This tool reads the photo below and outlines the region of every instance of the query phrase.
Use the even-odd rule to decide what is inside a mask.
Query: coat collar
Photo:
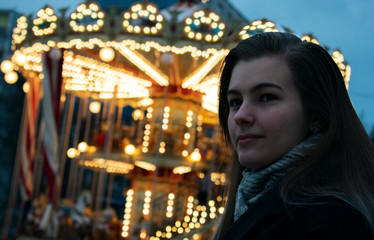
[[[284,202],[281,199],[280,194],[279,187],[274,187],[266,192],[261,198],[261,200],[257,201],[249,206],[248,210],[239,217],[219,240],[232,240],[235,235],[235,239],[246,239],[257,231],[258,227],[256,226],[261,226],[265,223],[272,219],[277,219],[287,214]],[[247,231],[243,231],[244,228]]]

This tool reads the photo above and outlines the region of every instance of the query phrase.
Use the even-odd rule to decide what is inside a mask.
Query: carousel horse
[[[71,215],[74,223],[74,227],[77,228],[86,227],[87,225],[91,225],[93,220],[93,213],[91,209],[92,201],[92,197],[90,192],[88,191],[83,191],[78,198],[77,202],[74,206],[72,210],[72,214]]]

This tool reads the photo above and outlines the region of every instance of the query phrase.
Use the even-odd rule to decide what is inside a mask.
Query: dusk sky
[[[296,35],[300,36],[306,33],[312,33],[319,41],[321,45],[328,46],[331,50],[340,49],[344,56],[352,68],[351,80],[349,86],[349,93],[353,104],[364,125],[369,132],[374,128],[374,62],[372,58],[374,54],[374,0],[316,0],[312,1],[302,0],[230,0],[233,5],[247,18],[249,22],[256,19],[265,18],[274,22],[279,28],[284,26],[292,30]],[[63,7],[68,7],[68,13],[72,12],[82,0],[0,0],[0,9],[15,10],[23,14],[36,14],[39,9],[44,7],[47,3],[56,10]]]

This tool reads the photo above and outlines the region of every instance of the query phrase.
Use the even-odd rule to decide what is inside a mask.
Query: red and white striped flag
[[[50,202],[55,202],[54,196],[58,187],[60,187],[56,183],[59,165],[58,151],[59,141],[60,108],[60,104],[62,81],[62,69],[63,61],[62,50],[58,49],[52,49],[48,52],[45,52],[42,59],[44,79],[42,81],[43,90],[42,111],[44,126],[42,140],[43,144],[44,166],[44,171],[47,179],[49,190],[49,198]]]
[[[20,188],[22,196],[24,200],[30,200],[32,196],[33,191],[34,169],[35,152],[36,138],[36,124],[38,112],[40,95],[40,82],[34,78],[30,78],[28,81],[29,87],[29,91],[26,93],[24,107],[23,125],[20,149]]]

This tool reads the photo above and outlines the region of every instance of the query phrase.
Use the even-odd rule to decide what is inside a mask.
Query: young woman
[[[219,117],[221,126],[228,142],[232,144],[236,153],[233,163],[226,211],[216,232],[215,239],[374,239],[374,148],[351,103],[341,74],[337,66],[326,50],[315,44],[301,41],[298,37],[287,33],[263,33],[244,40],[227,55],[222,69],[219,100]]]

